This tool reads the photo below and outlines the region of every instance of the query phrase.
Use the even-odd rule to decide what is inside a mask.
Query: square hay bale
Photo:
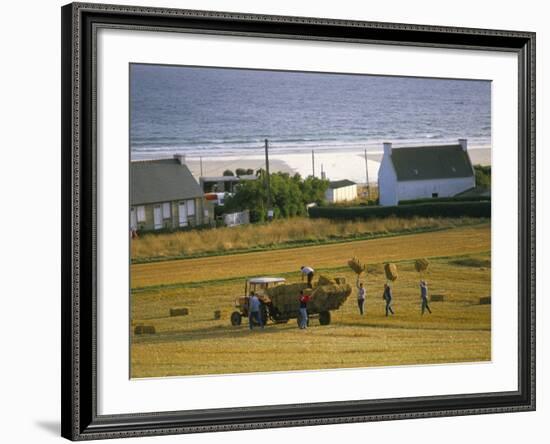
[[[336,283],[336,284],[341,285],[347,284],[346,283],[346,278],[342,277],[338,277],[334,279]]]
[[[433,302],[443,302],[445,298],[445,295],[443,294],[433,294],[432,296],[431,294],[430,301]]]
[[[219,310],[215,310],[214,313],[214,320],[218,320],[221,319],[221,311]]]
[[[479,299],[479,304],[482,305],[486,305],[491,304],[491,296],[487,296],[489,297],[483,297]]]
[[[387,263],[384,265],[384,269],[387,280],[394,281],[396,280],[398,276],[396,264],[392,263]]]
[[[173,308],[175,309],[170,309],[170,316],[184,316],[189,314],[189,312],[188,308]]]
[[[329,277],[322,275],[321,275],[318,280],[317,286],[327,285],[330,285],[335,283],[335,280]]]
[[[361,263],[358,258],[354,257],[348,261],[348,265],[355,273],[359,275],[363,273],[366,269],[366,265]]]
[[[155,334],[156,332],[155,327],[151,325],[136,325],[134,329],[134,335],[151,334]]]
[[[427,259],[423,258],[415,260],[414,266],[416,271],[420,273],[421,272],[425,271],[428,267],[429,266],[429,262]]]

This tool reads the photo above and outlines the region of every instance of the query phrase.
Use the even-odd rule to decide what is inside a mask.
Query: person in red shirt
[[[308,294],[304,294],[303,290],[301,290],[299,300],[300,304],[299,315],[299,328],[301,329],[305,329],[307,328],[308,320],[307,305],[311,298]]]

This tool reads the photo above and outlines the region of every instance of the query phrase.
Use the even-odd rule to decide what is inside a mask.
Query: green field
[[[479,298],[490,295],[490,224],[457,228],[436,232],[318,246],[132,265],[132,289],[131,303],[132,325],[153,325],[156,331],[153,335],[132,335],[131,354],[131,376],[135,378],[166,376],[296,370],[482,361],[491,360],[491,305],[479,305]],[[234,308],[235,298],[243,294],[245,276],[282,275],[292,282],[300,280],[297,270],[300,263],[313,265],[324,274],[346,277],[351,282],[356,277],[346,265],[346,259],[355,255],[368,262],[366,316],[359,316],[354,291],[340,310],[333,312],[330,326],[321,326],[313,319],[308,330],[299,330],[294,319],[285,324],[268,324],[264,330],[249,331],[245,322],[239,327],[230,326],[229,317]],[[420,316],[419,277],[413,266],[413,259],[430,256],[430,267],[426,274],[431,294],[444,294],[444,302],[432,302],[433,315]],[[386,260],[398,263],[399,277],[394,286],[394,317],[385,318],[381,294],[384,281],[383,264]],[[170,308],[189,308],[188,316],[170,317]],[[221,310],[221,319],[214,320],[215,310]]]

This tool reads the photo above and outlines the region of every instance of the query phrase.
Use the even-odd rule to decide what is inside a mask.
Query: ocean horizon
[[[484,80],[463,80],[257,70],[132,64],[130,70],[130,142],[131,156],[134,160],[169,156],[175,153],[182,153],[190,157],[209,157],[218,158],[262,155],[265,139],[269,139],[271,153],[278,155],[312,152],[360,152],[366,149],[370,153],[381,152],[383,141],[389,141],[398,146],[456,143],[458,138],[468,138],[469,148],[491,148],[491,82]]]

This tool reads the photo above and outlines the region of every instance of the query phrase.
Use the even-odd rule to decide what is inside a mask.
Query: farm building
[[[240,182],[251,180],[256,180],[258,176],[251,174],[253,175],[229,176],[207,176],[199,178],[202,190],[206,193],[216,192],[221,193],[227,192],[228,193],[233,193]]]
[[[333,181],[329,182],[329,186],[325,193],[326,200],[330,203],[335,203],[339,202],[355,200],[357,197],[357,187],[356,183],[349,180],[342,180],[338,181]]]
[[[384,143],[384,152],[378,175],[380,205],[397,205],[399,201],[426,198],[450,197],[475,187],[475,173],[467,149],[467,139],[459,139],[457,144],[436,146],[421,146],[401,148],[392,148],[392,143]]]
[[[181,227],[190,227],[209,224],[213,217],[213,210],[205,203],[202,190],[185,163],[185,157],[177,155],[171,159],[167,159],[131,162],[130,177],[131,184],[130,199],[130,225],[133,230],[144,230],[173,229]]]

